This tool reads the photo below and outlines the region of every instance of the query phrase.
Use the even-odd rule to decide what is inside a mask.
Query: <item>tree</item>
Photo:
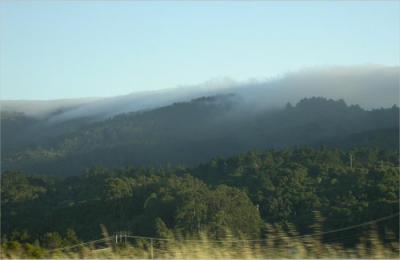
[[[63,243],[63,241],[59,233],[55,232],[49,232],[45,234],[43,238],[43,243],[47,249],[48,248],[53,249],[62,247]]]
[[[257,207],[253,204],[245,193],[235,188],[224,185],[220,185],[209,195],[207,204],[208,206],[207,214],[208,230],[215,234],[218,237],[223,237],[227,230],[237,235],[242,234],[249,237],[258,237],[260,233],[263,222],[258,211]]]

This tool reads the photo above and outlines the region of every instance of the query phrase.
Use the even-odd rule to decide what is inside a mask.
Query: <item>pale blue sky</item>
[[[355,2],[335,1],[331,2],[321,1],[298,2],[293,1],[275,2],[271,1],[237,2],[174,2],[92,1],[0,1],[0,83],[2,99],[47,99],[121,95],[133,92],[196,84],[212,79],[227,77],[235,80],[264,79],[308,67],[338,65],[380,64],[387,65],[399,65],[400,23],[400,1]]]

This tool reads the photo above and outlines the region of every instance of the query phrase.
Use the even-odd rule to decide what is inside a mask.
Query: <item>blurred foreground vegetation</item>
[[[83,258],[110,259],[114,258],[145,259],[248,259],[289,258],[368,258],[372,259],[399,258],[399,244],[395,237],[390,233],[385,236],[386,243],[382,241],[379,235],[373,230],[363,236],[359,243],[352,248],[348,248],[334,241],[330,243],[324,243],[316,233],[305,236],[300,236],[293,229],[287,233],[279,229],[269,228],[268,238],[264,240],[242,240],[238,237],[234,237],[227,232],[223,240],[210,239],[204,234],[193,237],[187,237],[177,236],[159,240],[140,239],[128,239],[126,243],[115,244],[113,238],[103,240],[101,245],[95,243],[79,246],[65,247],[64,249],[48,250],[32,244],[7,243],[3,243],[0,258],[41,258],[62,259]]]

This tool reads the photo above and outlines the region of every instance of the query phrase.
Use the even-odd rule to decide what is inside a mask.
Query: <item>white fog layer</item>
[[[400,68],[375,65],[366,66],[336,67],[308,69],[293,73],[289,73],[283,77],[270,80],[242,82],[228,81],[212,81],[202,84],[165,90],[136,93],[116,97],[93,99],[80,99],[45,101],[2,101],[2,110],[22,112],[29,116],[47,116],[53,113],[50,120],[54,122],[84,117],[106,118],[117,114],[155,108],[172,104],[172,103],[186,101],[203,96],[208,96],[231,93],[240,96],[245,103],[259,108],[277,107],[282,106],[289,102],[293,104],[305,97],[320,96],[335,99],[344,99],[347,104],[358,104],[362,107],[368,109],[384,107],[389,107],[395,104],[399,105],[399,82]]]

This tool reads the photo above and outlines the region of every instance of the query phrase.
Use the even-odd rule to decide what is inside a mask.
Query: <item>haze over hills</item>
[[[365,110],[356,105],[349,106],[342,100],[334,100],[318,97],[303,99],[293,106],[289,103],[285,108],[258,110],[245,106],[236,94],[200,98],[187,102],[181,102],[152,110],[122,114],[107,120],[94,122],[82,120],[70,121],[49,127],[45,122],[43,126],[41,121],[29,120],[25,117],[3,119],[3,140],[7,140],[3,147],[3,170],[28,170],[33,173],[42,173],[66,175],[82,174],[87,168],[101,165],[109,167],[122,167],[130,165],[161,165],[172,164],[195,165],[218,156],[229,156],[255,149],[266,149],[299,146],[313,146],[326,145],[351,148],[357,146],[397,149],[398,141],[399,107],[395,106],[385,109]]]
[[[289,74],[281,78],[267,81],[240,83],[229,81],[211,82],[197,86],[133,94],[109,98],[44,101],[2,101],[2,142],[3,170],[19,169],[37,173],[51,173],[57,168],[60,175],[73,175],[81,173],[87,168],[101,164],[110,167],[117,167],[129,165],[154,165],[175,164],[194,165],[218,156],[229,156],[256,149],[282,148],[301,145],[330,145],[350,148],[357,145],[381,147],[395,149],[398,145],[398,107],[391,107],[398,104],[398,67],[372,66],[361,66],[311,70]]]
[[[38,101],[2,101],[2,112],[20,112],[30,117],[45,118],[50,122],[57,122],[79,118],[104,119],[123,113],[147,110],[169,105],[176,102],[184,102],[199,97],[226,94],[236,94],[241,97],[243,104],[259,109],[282,107],[288,102],[295,103],[305,97],[319,96],[336,99],[343,99],[349,104],[357,104],[366,109],[388,107],[399,103],[399,79],[400,67],[373,65],[360,66],[334,67],[309,69],[293,73],[289,73],[281,77],[265,80],[242,82],[237,82],[228,79],[214,80],[198,85],[129,94],[122,96],[103,98],[88,98],[64,100]]]

